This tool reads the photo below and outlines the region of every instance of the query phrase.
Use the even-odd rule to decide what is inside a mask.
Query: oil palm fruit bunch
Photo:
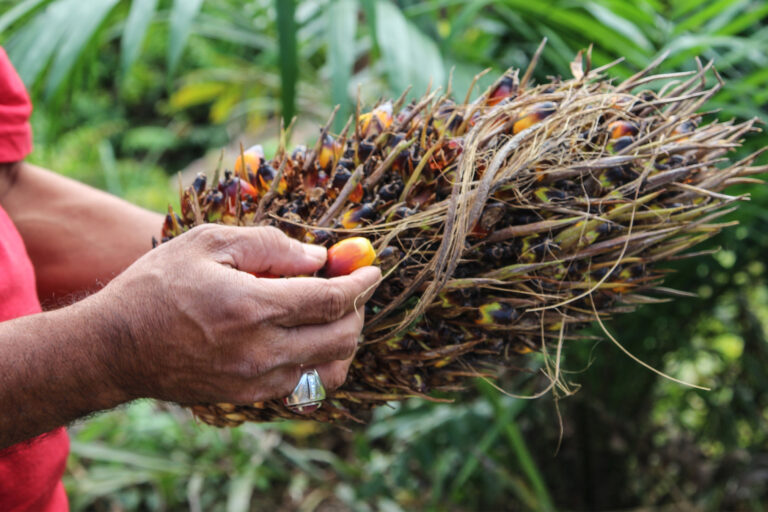
[[[201,174],[181,196],[181,213],[169,212],[163,229],[166,240],[206,221],[237,225],[275,225],[297,240],[330,246],[349,237],[364,237],[372,242],[384,278],[367,307],[364,336],[344,386],[334,392],[309,418],[321,421],[360,419],[366,410],[389,401],[460,389],[468,377],[497,376],[502,370],[522,367],[526,353],[559,354],[566,341],[577,338],[579,327],[677,292],[662,286],[664,262],[694,255],[689,250],[730,224],[717,221],[745,196],[734,197],[721,191],[731,184],[756,182],[751,176],[767,169],[753,164],[756,154],[735,162],[727,156],[754,127],[754,120],[741,123],[706,120],[700,108],[723,84],[710,64],[691,72],[651,75],[655,64],[618,84],[605,76],[609,66],[593,69],[588,55],[579,54],[571,66],[573,77],[532,85],[530,68],[522,76],[510,69],[475,100],[453,101],[450,92],[431,91],[416,101],[381,101],[365,113],[358,110],[339,134],[331,134],[327,123],[313,148],[286,149],[285,136],[271,160],[258,146],[242,152],[231,171],[219,172],[211,180]],[[235,426],[242,422],[297,418],[278,401],[247,405],[208,404],[192,407],[201,420],[217,426]],[[557,364],[547,364],[553,384],[558,377]]]

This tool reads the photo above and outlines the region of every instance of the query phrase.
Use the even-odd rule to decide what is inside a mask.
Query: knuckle
[[[250,380],[266,373],[271,366],[268,361],[262,356],[244,358],[234,363],[230,373],[236,378],[242,380]]]
[[[356,352],[357,348],[357,334],[353,334],[344,336],[338,344],[337,349],[336,360],[345,360],[350,358],[354,356]]]
[[[294,391],[301,377],[303,370],[298,366],[291,366],[284,369],[279,390],[275,394],[276,396],[283,397],[288,395]]]
[[[189,231],[189,236],[199,236],[204,233],[210,231],[216,230],[219,226],[213,224],[207,223],[209,224],[201,224],[194,227]]]
[[[273,226],[264,226],[259,228],[259,241],[265,250],[272,250],[286,245],[286,235],[279,229]]]
[[[338,322],[333,337],[334,342],[333,347],[333,355],[335,360],[345,360],[349,359],[355,355],[358,345],[359,338],[362,328],[362,322],[355,313],[348,313],[345,317]]]
[[[322,299],[325,317],[331,320],[335,320],[341,318],[346,312],[349,301],[347,295],[343,289],[337,286],[328,285],[324,292],[324,295]]]
[[[260,397],[257,396],[258,392],[254,392],[253,389],[246,388],[242,388],[233,392],[231,401],[236,404],[249,404],[255,401],[259,401]]]
[[[239,323],[245,326],[252,326],[257,323],[255,316],[254,309],[251,303],[238,294],[233,293],[229,296],[215,298],[220,305],[221,309],[221,318],[225,320]]]
[[[330,368],[326,375],[326,379],[324,381],[324,385],[327,389],[332,390],[336,389],[343,385],[346,380],[347,374],[347,366],[342,367],[339,365],[335,365]]]
[[[195,242],[199,243],[208,250],[217,249],[228,245],[231,241],[231,234],[229,230],[221,226],[213,225],[201,225],[194,228],[189,232],[194,235]]]

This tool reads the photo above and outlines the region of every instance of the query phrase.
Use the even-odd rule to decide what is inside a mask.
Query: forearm
[[[96,291],[151,248],[152,236],[159,237],[163,218],[160,214],[145,210],[111,195],[29,164],[21,163],[0,175],[0,202],[8,213],[22,237],[35,269],[39,296],[44,303],[56,301],[73,293]]]
[[[118,345],[124,335],[119,329],[120,321],[113,313],[98,307],[99,297],[92,297],[69,307],[0,323],[0,449],[51,430],[93,412],[111,408],[132,398],[119,386],[117,355],[121,352]]]

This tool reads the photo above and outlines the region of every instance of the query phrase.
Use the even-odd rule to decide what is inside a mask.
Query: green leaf
[[[286,123],[290,122],[295,113],[295,100],[298,77],[297,28],[295,17],[295,0],[274,0],[277,14],[277,21],[279,52],[279,63],[281,78],[281,90],[282,116]]]
[[[113,147],[108,138],[104,138],[99,144],[98,149],[101,166],[104,174],[107,191],[119,197],[123,195]]]
[[[762,20],[768,16],[768,3],[761,4],[756,4],[756,7],[746,12],[742,12],[727,24],[717,29],[715,33],[719,35],[732,35],[737,34],[750,27],[759,25]]]
[[[176,91],[170,98],[170,107],[174,110],[181,110],[193,106],[213,101],[220,95],[226,91],[228,85],[224,82],[196,82],[185,85]]]
[[[209,38],[232,43],[260,50],[271,50],[275,48],[275,44],[272,38],[266,36],[251,29],[245,29],[236,25],[229,20],[220,19],[217,17],[201,14],[196,17],[197,22],[193,23],[192,32],[199,35]]]
[[[52,3],[43,11],[39,13],[29,22],[19,29],[7,43],[6,49],[11,60],[14,64],[19,75],[26,85],[31,88],[59,46],[60,41],[68,30],[71,13],[78,10],[78,0],[59,0]]]
[[[250,502],[254,489],[256,473],[256,468],[250,465],[243,474],[236,477],[230,481],[228,497],[227,496],[226,512],[248,512],[250,509]]]
[[[516,10],[522,15],[529,19],[542,19],[546,22],[548,27],[561,33],[565,36],[569,33],[587,38],[595,43],[595,49],[601,49],[609,52],[613,55],[623,55],[630,63],[640,66],[647,64],[649,55],[642,47],[611,27],[597,21],[593,17],[573,8],[560,7],[541,2],[533,2],[529,0],[504,0],[505,4]]]
[[[374,35],[376,30],[376,0],[360,0],[360,4],[362,9],[369,32]],[[376,46],[375,37],[373,39],[372,58],[375,58],[378,54],[378,47]]]
[[[327,11],[328,64],[331,76],[331,93],[332,103],[340,105],[340,110],[334,121],[334,129],[340,132],[350,113],[350,104],[348,90],[351,73],[355,57],[355,36],[357,21],[357,0],[335,0]]]
[[[474,77],[485,68],[476,64],[462,61],[448,60],[446,62],[453,70],[453,80],[452,87],[453,91],[453,96],[459,100],[463,100]],[[476,98],[497,79],[498,72],[493,72],[484,74],[475,85],[472,92],[472,99]]]
[[[168,72],[171,76],[175,71],[180,59],[185,45],[191,30],[192,23],[202,7],[202,0],[174,0],[170,15],[170,37],[168,49]]]
[[[96,30],[103,22],[106,17],[119,0],[92,0],[88,2],[81,2],[71,11],[67,33],[63,38],[60,44],[46,83],[45,95],[48,99],[53,95],[64,80],[80,55],[85,45],[91,38]]]
[[[675,33],[679,34],[702,26],[717,16],[723,11],[727,9],[733,4],[742,0],[718,0],[707,5],[703,3],[706,7],[702,9],[695,14],[688,17],[677,24],[675,28]]]
[[[636,26],[643,29],[646,34],[656,29],[657,20],[661,7],[655,9],[651,2],[646,1],[640,2],[628,2],[625,0],[595,0],[604,8],[625,20],[630,20]]]
[[[163,457],[137,454],[135,452],[112,447],[98,443],[81,443],[73,440],[71,443],[71,452],[80,457],[108,462],[112,462],[132,466],[139,469],[177,474],[183,474],[189,469],[187,464],[169,460]]]
[[[433,88],[444,85],[446,77],[443,60],[433,40],[425,35],[406,19],[400,9],[387,0],[379,0],[376,4],[376,35],[391,88],[397,94],[412,85],[411,95],[421,95],[431,82]]]
[[[690,62],[695,56],[706,50],[713,50],[719,48],[738,50],[743,48],[752,44],[748,39],[737,37],[705,35],[694,35],[683,35],[676,38],[668,45],[663,49],[670,52],[670,57],[666,63],[666,65],[672,68],[686,62]]]
[[[528,478],[538,500],[537,510],[555,510],[553,502],[545,481],[530,452],[519,428],[515,422],[514,417],[522,406],[517,400],[510,405],[503,404],[497,390],[493,388],[488,381],[478,380],[477,385],[480,390],[493,407],[497,418],[511,413],[511,420],[501,423],[510,448],[523,472]],[[508,408],[514,408],[514,412],[504,411]]]
[[[673,20],[675,20],[695,10],[703,5],[702,0],[678,0],[672,4],[673,10],[670,16]]]
[[[121,72],[126,75],[138,56],[148,28],[154,16],[157,5],[157,0],[132,0],[130,12],[123,31],[123,36],[121,42]]]
[[[479,0],[472,2],[466,2],[458,13],[451,21],[450,40],[457,40],[477,17],[480,12],[489,4],[492,3],[491,0]]]
[[[451,484],[454,494],[454,498],[458,497],[458,492],[466,483],[474,472],[481,466],[480,457],[485,455],[495,442],[502,434],[504,427],[513,420],[522,407],[521,401],[515,401],[511,406],[497,408],[495,420],[484,433],[482,437],[477,440],[472,453],[467,454],[454,479]]]
[[[640,47],[648,52],[652,52],[653,48],[652,44],[638,28],[637,26],[627,19],[621,17],[614,12],[593,2],[585,3],[585,9],[606,26],[611,27],[616,31],[620,33]]]
[[[0,34],[17,20],[33,10],[41,3],[46,0],[25,0],[10,9],[0,17]]]
[[[140,127],[131,128],[123,132],[123,136],[121,144],[121,148],[125,151],[162,152],[170,148],[177,142],[177,136],[172,130],[166,127],[156,126],[138,126]]]
[[[152,471],[127,469],[121,467],[99,466],[92,466],[85,476],[78,477],[76,481],[77,493],[72,500],[72,510],[85,510],[93,501],[105,496],[111,496],[124,489],[134,487],[153,482],[157,477]]]

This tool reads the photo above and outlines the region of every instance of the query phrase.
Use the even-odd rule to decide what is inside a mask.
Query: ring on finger
[[[292,393],[283,399],[284,406],[295,413],[305,415],[315,411],[322,405],[322,401],[326,398],[326,392],[317,370],[313,369],[304,372],[300,378]]]

